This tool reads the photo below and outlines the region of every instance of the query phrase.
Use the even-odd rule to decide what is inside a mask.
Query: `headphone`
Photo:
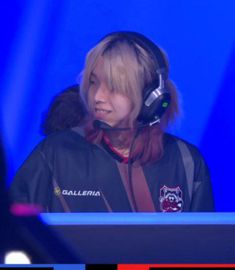
[[[116,36],[116,40],[125,40],[130,43],[134,42],[146,51],[154,61],[157,67],[156,72],[156,79],[153,80],[153,82],[143,89],[143,104],[137,119],[141,126],[151,126],[155,124],[160,122],[160,119],[170,105],[171,97],[169,90],[165,86],[165,82],[168,77],[168,70],[165,59],[161,50],[156,44],[149,39],[143,35],[139,33],[130,31],[120,31],[118,32],[113,32],[105,36],[102,40],[108,37]]]

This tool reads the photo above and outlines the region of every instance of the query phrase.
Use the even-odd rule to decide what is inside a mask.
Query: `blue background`
[[[234,191],[235,187],[234,167],[235,145],[233,141],[235,137],[235,117],[233,101],[235,97],[235,48],[234,44],[235,32],[235,1],[193,0],[106,0],[9,0],[0,2],[0,13],[1,36],[0,49],[0,97],[4,138],[9,170],[9,179],[11,179],[17,169],[33,148],[43,138],[38,131],[42,118],[42,113],[47,109],[52,97],[64,88],[77,82],[78,76],[82,69],[86,52],[104,35],[111,31],[124,30],[132,30],[141,32],[163,47],[168,54],[171,66],[171,77],[179,89],[183,111],[182,117],[170,131],[179,136],[198,146],[203,154],[210,168],[216,202],[217,211],[235,211]]]

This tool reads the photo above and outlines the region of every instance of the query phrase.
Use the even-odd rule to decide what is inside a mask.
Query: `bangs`
[[[96,49],[94,48],[89,51],[86,57],[85,67],[81,74],[80,73],[81,79],[80,91],[81,97],[88,110],[89,111],[92,107],[90,101],[90,93],[89,89],[90,83],[90,78],[93,71],[94,70],[97,63],[99,57],[101,53],[99,47],[98,45]]]
[[[116,42],[115,46],[111,46],[107,48],[104,52],[102,56],[104,63],[104,76],[107,84],[109,88],[112,92],[128,96],[136,101],[136,99],[139,95],[141,93],[142,85],[143,84],[140,79],[140,66],[138,62],[134,49],[129,47],[131,46],[125,42]]]

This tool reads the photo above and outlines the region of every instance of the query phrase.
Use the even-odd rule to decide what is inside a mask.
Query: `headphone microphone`
[[[94,120],[93,123],[93,127],[96,129],[108,130],[113,131],[127,131],[133,128],[119,128],[113,127],[102,121],[98,120]]]
[[[113,127],[102,121],[98,120],[94,120],[93,123],[93,127],[96,129],[106,130],[113,131],[127,131],[135,129],[133,128],[128,127],[126,128],[119,128]],[[136,130],[139,130],[145,127],[154,125],[155,124],[160,123],[160,118],[157,118],[156,120],[150,123],[146,124],[138,124],[136,128]]]

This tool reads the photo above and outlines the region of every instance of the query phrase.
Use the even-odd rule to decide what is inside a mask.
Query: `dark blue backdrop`
[[[130,0],[108,1],[92,0],[47,0],[13,1],[9,0],[0,2],[1,44],[0,42],[1,62],[0,95],[4,135],[9,167],[9,178],[12,178],[16,170],[32,149],[42,138],[39,132],[42,112],[46,110],[53,95],[69,85],[74,84],[82,68],[86,52],[104,35],[109,32],[119,30],[130,30],[139,31],[151,38],[167,51],[171,65],[171,75],[181,94],[183,113],[181,120],[173,127],[171,131],[198,146],[204,155],[210,167],[218,211],[235,211],[234,192],[235,188],[234,165],[235,148],[233,141],[235,130],[234,110],[232,102],[235,96],[234,92],[235,64],[235,48],[234,44],[235,30],[235,1],[193,0]]]

